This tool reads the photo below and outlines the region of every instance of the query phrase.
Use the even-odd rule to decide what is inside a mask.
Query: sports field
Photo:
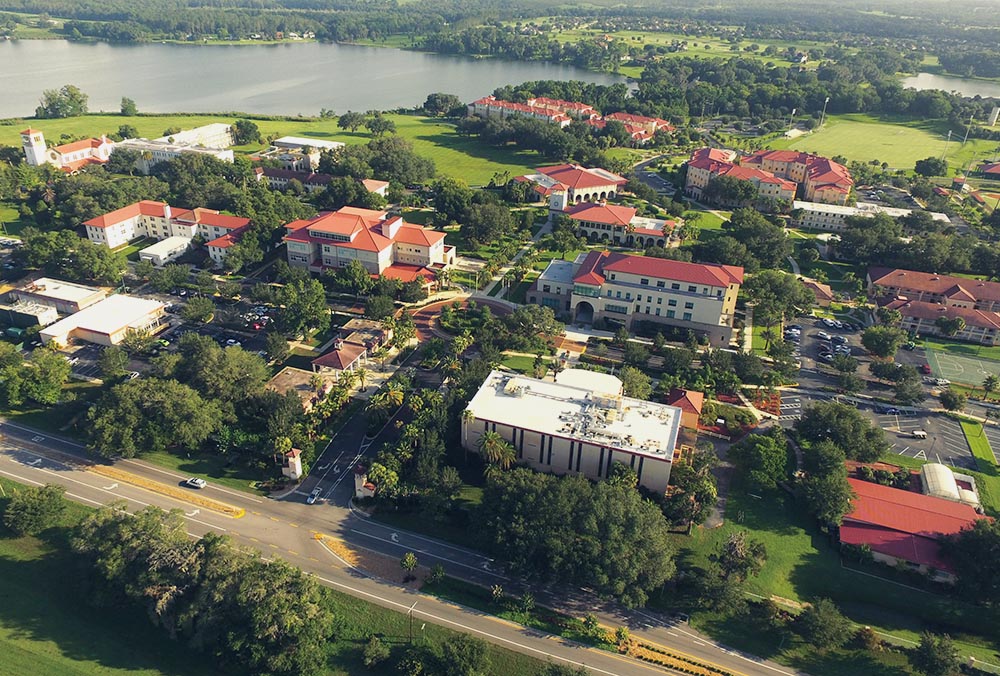
[[[979,357],[959,355],[926,348],[925,353],[929,364],[935,376],[968,386],[979,387],[988,375],[1000,375],[1000,362]]]
[[[770,143],[771,148],[807,151],[830,157],[840,155],[850,160],[865,161],[877,160],[889,164],[891,168],[912,170],[916,161],[929,157],[940,157],[943,152],[951,167],[965,167],[974,155],[985,157],[995,150],[997,142],[971,139],[963,147],[962,138],[957,129],[953,130],[952,142],[947,143],[948,125],[941,121],[892,121],[861,114],[829,116],[822,129],[791,140],[780,138]]]
[[[541,163],[537,153],[495,148],[481,143],[476,139],[459,135],[453,126],[438,119],[414,115],[386,115],[396,124],[398,135],[412,143],[416,154],[434,160],[439,174],[462,179],[471,185],[486,185],[495,173],[507,171],[512,176],[523,174],[528,169]],[[58,144],[63,133],[73,137],[95,136],[114,133],[124,124],[133,125],[142,138],[159,138],[168,127],[179,127],[185,129],[217,122],[233,123],[237,117],[226,115],[158,115],[127,117],[114,114],[95,114],[80,117],[50,120],[16,120],[0,125],[0,144],[20,146],[19,132],[29,126],[41,130],[50,144]],[[263,137],[289,135],[343,142],[350,145],[367,143],[372,137],[364,128],[352,133],[338,128],[336,119],[317,119],[296,120],[254,120]],[[255,152],[262,148],[258,145],[236,147],[237,152]]]

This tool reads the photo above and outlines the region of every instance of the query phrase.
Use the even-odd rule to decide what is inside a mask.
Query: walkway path
[[[801,275],[800,265],[796,261],[791,255],[787,256],[787,260],[792,270],[793,274],[797,275]]]
[[[490,283],[483,288],[474,292],[471,297],[478,299],[490,297],[490,293],[496,285],[502,281],[504,275],[515,267],[517,262],[526,254],[528,250],[536,245],[543,237],[551,232],[552,228],[552,218],[550,214],[543,226],[529,241],[525,243],[511,259],[507,265],[500,269],[498,273],[493,278]],[[494,298],[494,300],[510,303],[504,299]]]

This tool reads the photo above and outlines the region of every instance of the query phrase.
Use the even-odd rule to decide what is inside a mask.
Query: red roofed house
[[[960,307],[907,299],[902,296],[893,299],[879,302],[880,306],[898,310],[902,316],[900,326],[903,330],[919,335],[936,335],[942,333],[936,322],[939,318],[948,319],[962,318],[964,322],[963,328],[951,337],[962,341],[985,345],[1000,345],[1000,315],[996,312],[980,310],[969,307]]]
[[[511,102],[498,99],[491,95],[468,104],[468,114],[486,117],[523,117],[537,119],[556,124],[563,128],[571,123],[571,118],[567,113],[552,107],[541,106]]]
[[[335,212],[321,214],[313,219],[296,221],[285,225],[287,233],[284,239],[287,245],[289,265],[316,272],[330,268],[343,268],[356,259],[373,275],[387,275],[406,281],[424,279],[428,284],[433,282],[436,272],[454,264],[456,248],[444,244],[444,233],[407,223],[399,216],[389,216],[387,212],[345,207]]]
[[[971,308],[991,312],[1000,311],[1000,283],[996,282],[963,278],[909,270],[883,267],[870,267],[867,274],[868,292],[873,296],[904,297],[912,301],[923,301],[929,303],[937,303],[954,307]]]
[[[756,189],[759,197],[790,202],[795,199],[797,185],[794,181],[779,177],[770,172],[757,167],[745,166],[736,163],[737,156],[733,151],[706,147],[696,150],[688,161],[685,188],[685,193],[697,199],[701,199],[703,192],[711,180],[719,176],[726,176],[750,182]]]
[[[623,123],[630,132],[634,130],[643,130],[651,136],[658,131],[672,132],[675,128],[668,121],[657,118],[648,117],[620,112],[616,112],[604,116],[604,121],[618,121]]]
[[[111,153],[114,143],[105,137],[87,139],[48,148],[41,131],[29,128],[20,133],[27,164],[31,166],[41,166],[49,164],[60,168],[68,173],[72,173],[87,165],[106,163]]]
[[[776,176],[802,184],[805,201],[842,205],[847,203],[853,183],[850,173],[846,167],[825,157],[791,150],[761,150],[743,160],[743,165],[753,165]]]
[[[557,314],[577,323],[603,322],[609,325],[631,328],[639,322],[648,321],[690,330],[706,335],[713,346],[729,346],[734,336],[733,322],[737,296],[743,280],[743,267],[699,264],[605,251],[592,251],[581,255],[573,262],[553,260],[527,293],[528,302],[551,307]]]
[[[1000,179],[1000,162],[991,162],[982,164],[978,167],[977,172],[987,178]]]
[[[688,390],[677,388],[672,388],[664,401],[665,404],[676,407],[681,409],[682,413],[681,420],[681,425],[686,428],[694,430],[698,429],[699,422],[703,408],[704,398],[704,393],[694,390]]]
[[[935,497],[889,487],[849,477],[848,481],[856,495],[851,512],[844,516],[840,531],[841,544],[869,547],[876,560],[894,566],[901,562],[925,574],[931,574],[943,581],[954,581],[951,564],[941,555],[940,542],[945,537],[956,534],[983,517],[970,506]]]
[[[563,211],[569,205],[613,199],[627,182],[626,178],[600,168],[585,168],[578,165],[566,164],[538,168],[534,174],[517,177],[517,181],[535,183],[534,190],[540,197],[549,199],[550,210]]]
[[[229,249],[249,227],[250,219],[221,214],[217,211],[203,208],[187,209],[174,208],[163,202],[144,200],[86,221],[84,224],[88,239],[95,243],[115,249],[141,237],[162,241],[173,238],[182,245],[185,238],[189,243],[196,236],[205,241],[208,252],[215,263],[221,265]],[[185,246],[179,246],[180,251],[186,250]]]
[[[604,242],[617,245],[645,247],[656,246],[663,247],[667,246],[671,231],[676,227],[676,222],[648,218],[638,217],[635,208],[604,203],[582,203],[568,208],[563,212],[577,223],[579,232],[593,242]]]

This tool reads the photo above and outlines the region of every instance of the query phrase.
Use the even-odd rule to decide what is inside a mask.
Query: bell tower
[[[41,131],[29,128],[21,132],[22,147],[24,152],[27,164],[31,166],[40,166],[48,164],[47,149],[43,134]]]

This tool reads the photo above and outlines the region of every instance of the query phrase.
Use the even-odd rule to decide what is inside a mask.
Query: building
[[[891,309],[898,310],[901,314],[900,328],[916,335],[944,335],[937,323],[939,319],[952,320],[960,317],[964,322],[963,328],[949,338],[957,340],[984,345],[1000,345],[1000,313],[966,307],[961,307],[897,297],[890,300],[880,300],[878,305]]]
[[[923,494],[961,503],[981,511],[981,502],[973,476],[957,473],[947,466],[940,463],[926,463],[920,467],[919,477]]]
[[[678,408],[681,412],[681,427],[697,432],[704,403],[704,394],[700,391],[677,388],[671,388],[663,403]]]
[[[931,496],[893,488],[849,477],[850,485],[856,496],[852,503],[852,511],[845,515],[840,530],[841,544],[869,547],[876,561],[893,566],[901,564],[945,582],[954,581],[954,574],[950,563],[942,554],[940,544],[945,537],[954,535],[985,517],[977,513],[971,506]]]
[[[340,335],[334,343],[330,351],[311,362],[313,371],[319,373],[333,373],[337,380],[343,372],[355,370],[366,364],[374,352],[391,340],[393,334],[379,322],[363,319],[352,319],[341,327]]]
[[[155,332],[160,325],[164,314],[164,304],[158,301],[122,295],[113,295],[42,329],[39,335],[44,344],[54,343],[63,347],[67,346],[73,339],[107,346],[119,344],[129,332],[134,330]]]
[[[734,338],[733,320],[738,293],[743,280],[743,267],[701,264],[604,251],[592,251],[581,255],[573,262],[553,260],[527,292],[528,302],[547,306],[569,321],[587,324],[602,321],[607,324],[635,328],[639,322],[651,322],[694,331],[707,337],[712,345],[728,346]]]
[[[259,153],[252,159],[261,160],[269,160],[279,163],[284,170],[309,173],[318,168],[322,151],[333,151],[344,147],[345,143],[290,136],[286,136],[272,141],[268,150]]]
[[[32,166],[42,166],[48,164],[59,168],[68,173],[73,173],[86,166],[106,163],[115,144],[104,136],[97,138],[91,138],[51,147],[47,147],[43,132],[29,128],[20,133],[22,145],[27,165]]]
[[[620,112],[616,112],[604,116],[604,121],[618,121],[623,123],[627,128],[634,127],[643,129],[651,135],[659,131],[672,132],[675,128],[668,121],[657,118],[648,117]]]
[[[813,293],[815,300],[817,306],[825,308],[830,306],[835,298],[834,292],[828,284],[822,283],[812,279],[804,278],[799,277],[802,284]]]
[[[681,411],[672,406],[624,397],[621,381],[613,376],[575,369],[559,372],[555,383],[493,370],[470,402],[462,419],[462,445],[468,450],[477,451],[480,436],[486,431],[497,432],[514,447],[518,462],[537,470],[559,474],[578,474],[597,480],[608,478],[616,461],[636,471],[640,486],[661,494],[666,491],[680,427]]]
[[[286,238],[289,265],[318,272],[324,269],[345,267],[352,261],[359,261],[372,275],[388,275],[406,282],[421,279],[428,284],[434,281],[436,272],[455,264],[455,248],[444,244],[444,233],[407,223],[399,216],[390,216],[384,211],[375,211],[345,206],[336,212],[321,214],[313,219],[296,221],[286,225]]]
[[[222,214],[217,211],[203,208],[187,209],[173,207],[163,202],[144,200],[86,221],[84,225],[88,238],[93,242],[113,249],[123,246],[140,237],[155,239],[160,243],[140,252],[140,258],[149,260],[156,265],[162,265],[182,255],[190,246],[195,236],[203,240],[209,253],[216,265],[221,265],[229,248],[235,244],[250,225],[250,219]],[[182,251],[182,239],[186,244]]]
[[[305,193],[309,194],[322,191],[330,184],[334,177],[327,174],[293,170],[258,167],[254,169],[256,181],[266,181],[270,189],[277,190],[286,190],[293,179],[300,182]],[[364,179],[359,182],[370,192],[385,197],[389,186],[389,182],[371,179]]]
[[[387,191],[390,184],[388,181],[384,181],[372,179],[364,179],[360,181],[367,191],[371,193],[377,194],[383,197],[387,197]]]
[[[27,303],[35,303],[54,308],[59,314],[71,314],[82,310],[103,300],[108,296],[105,289],[87,286],[45,277],[41,277],[17,287],[12,288],[6,293],[9,300]]]
[[[0,304],[0,317],[7,326],[23,328],[29,328],[37,325],[43,327],[58,321],[58,313],[55,307],[31,301],[17,301],[12,304]]]
[[[880,214],[884,214],[894,218],[899,218],[911,215],[914,210],[908,209],[888,207],[872,203],[859,202],[854,206],[803,201],[796,200],[792,204],[792,213],[793,223],[796,227],[823,230],[833,232],[841,232],[847,229],[846,218],[869,218]],[[951,226],[951,221],[946,214],[938,212],[928,212],[933,220],[947,226]]]
[[[211,149],[226,149],[234,144],[231,125],[224,123],[212,123],[188,130],[185,130],[155,139],[154,143],[179,145],[184,146],[194,146]]]
[[[578,165],[566,164],[537,168],[536,173],[514,178],[516,181],[534,184],[533,190],[543,199],[548,199],[551,210],[564,211],[569,205],[613,199],[626,184],[628,179],[600,168],[586,168]]]
[[[273,140],[270,145],[275,148],[299,150],[306,148],[316,149],[322,151],[333,151],[341,149],[345,147],[345,143],[304,137],[290,136],[283,136],[283,137]]]
[[[987,162],[980,165],[976,170],[979,175],[985,178],[991,178],[996,180],[1000,180],[1000,162]]]
[[[836,204],[846,204],[854,184],[849,171],[846,167],[825,157],[791,150],[760,150],[741,161],[744,166],[755,166],[778,177],[793,181],[802,187],[802,195],[807,201]]]
[[[794,200],[798,186],[795,182],[775,176],[774,174],[755,167],[745,166],[736,163],[737,156],[734,151],[714,148],[702,148],[695,151],[687,163],[685,193],[695,199],[702,199],[705,190],[713,179],[722,176],[726,176],[751,183],[757,191],[758,197],[789,202]],[[732,204],[731,206],[745,206],[742,204]]]
[[[112,152],[123,150],[133,151],[139,155],[135,166],[140,172],[148,174],[155,165],[177,158],[186,153],[193,153],[210,156],[222,161],[232,163],[234,159],[234,154],[232,150],[177,143],[173,143],[166,140],[127,139],[113,145]]]
[[[677,224],[673,221],[639,217],[635,208],[604,203],[596,203],[585,202],[567,208],[563,213],[577,223],[579,233],[590,241],[633,247],[649,247],[653,246],[666,247],[669,243],[671,234]]]
[[[511,102],[498,99],[491,95],[474,101],[467,106],[469,116],[476,115],[483,117],[496,117],[503,118],[518,117],[536,119],[563,127],[568,126],[572,120],[570,116],[562,111],[547,107]]]
[[[1000,312],[1000,283],[991,281],[970,279],[909,270],[880,267],[870,267],[867,274],[868,293],[874,297],[899,297],[914,301],[920,301],[962,308],[982,310],[986,312]]]

